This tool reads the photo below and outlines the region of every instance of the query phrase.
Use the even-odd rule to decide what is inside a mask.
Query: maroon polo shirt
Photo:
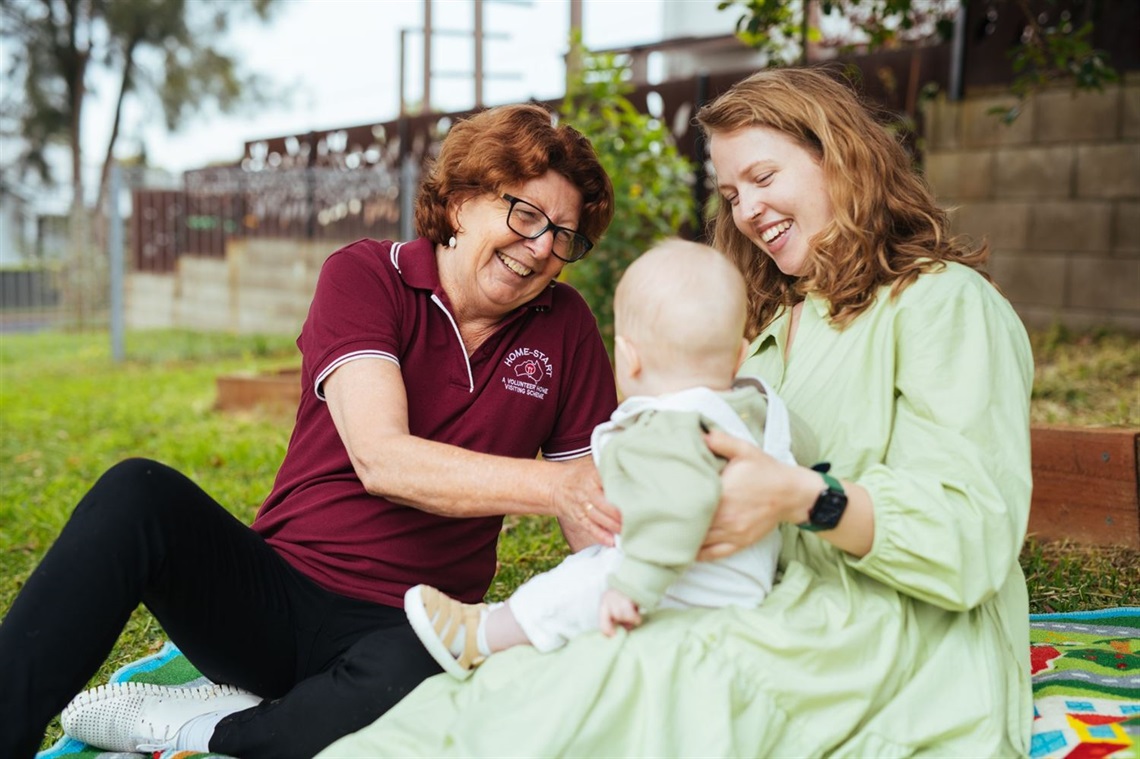
[[[501,517],[457,519],[437,516],[368,494],[356,475],[323,398],[322,381],[341,364],[361,358],[378,358],[399,364],[406,391],[411,435],[480,452],[532,460],[538,453],[555,462],[589,455],[592,427],[608,419],[617,404],[612,371],[592,313],[578,293],[566,284],[554,283],[534,299],[506,316],[497,331],[468,359],[439,280],[433,244],[423,238],[406,244],[364,239],[336,251],[324,263],[309,312],[297,342],[302,354],[302,395],[291,440],[273,488],[252,525],[292,565],[326,589],[356,598],[401,608],[405,589],[417,583],[429,583],[468,603],[481,600],[494,575]]]

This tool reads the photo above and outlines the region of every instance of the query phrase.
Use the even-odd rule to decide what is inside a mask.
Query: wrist
[[[575,497],[577,484],[582,476],[575,473],[576,464],[572,462],[548,462],[538,461],[539,468],[535,473],[546,476],[534,477],[533,481],[540,486],[540,491],[544,496],[536,502],[535,513],[561,519],[565,516],[564,509],[570,508],[569,503],[580,506],[580,498]]]
[[[788,508],[784,516],[784,521],[794,525],[799,525],[809,520],[810,513],[819,495],[821,488],[821,481],[819,473],[807,467],[797,466],[795,470],[795,478],[792,484],[791,496],[788,501]]]

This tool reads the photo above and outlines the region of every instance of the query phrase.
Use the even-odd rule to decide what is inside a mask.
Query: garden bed
[[[1132,429],[1103,429],[1072,427],[1033,426],[1031,430],[1032,466],[1034,485],[1029,530],[1039,538],[1047,540],[1068,540],[1076,543],[1125,546],[1140,550],[1140,430]]]
[[[238,373],[219,376],[216,380],[217,392],[215,408],[221,411],[235,411],[260,407],[286,407],[295,409],[300,401],[300,370],[292,367],[263,373]]]

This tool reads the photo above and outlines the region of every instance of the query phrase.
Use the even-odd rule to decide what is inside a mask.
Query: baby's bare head
[[[614,294],[615,333],[636,345],[647,370],[689,371],[732,375],[735,371],[747,314],[746,290],[743,278],[732,262],[710,246],[669,238],[658,244],[634,261],[623,274]]]

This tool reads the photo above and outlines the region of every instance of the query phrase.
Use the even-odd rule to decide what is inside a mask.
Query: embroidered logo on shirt
[[[550,389],[542,384],[554,374],[549,357],[541,351],[530,348],[519,348],[510,352],[503,362],[510,371],[502,379],[504,387],[509,391],[544,400]]]

